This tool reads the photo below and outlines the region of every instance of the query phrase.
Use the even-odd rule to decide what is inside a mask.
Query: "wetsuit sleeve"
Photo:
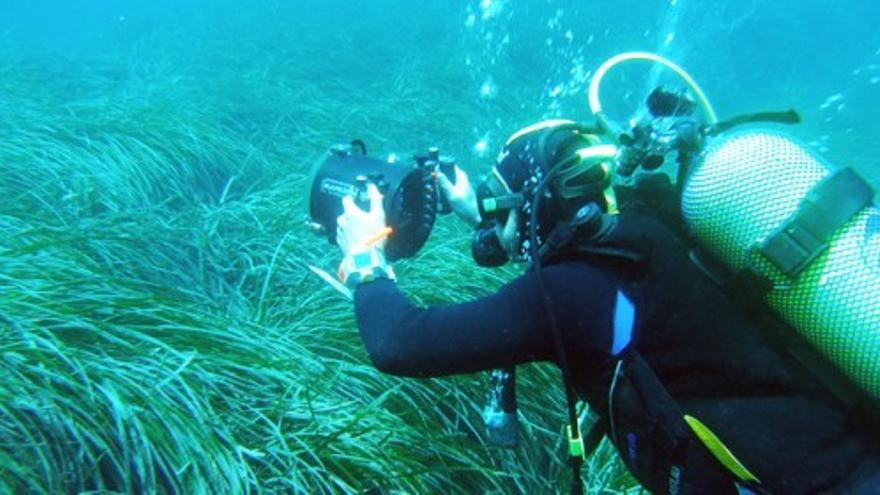
[[[362,284],[355,293],[355,311],[360,334],[375,366],[383,372],[405,376],[437,376],[486,370],[534,361],[555,361],[556,355],[554,343],[533,274],[525,274],[503,287],[496,294],[459,304],[422,308],[412,305],[392,281],[382,279]],[[544,270],[545,283],[554,305],[554,310],[568,348],[580,356],[608,353],[616,284],[608,275],[588,267],[554,266]]]

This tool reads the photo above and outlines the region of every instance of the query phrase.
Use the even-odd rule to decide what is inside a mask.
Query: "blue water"
[[[8,0],[0,4],[0,46],[32,58],[76,62],[82,56],[149,57],[200,57],[199,43],[217,39],[242,40],[241,47],[269,60],[285,56],[293,43],[307,46],[321,66],[343,38],[348,37],[345,62],[350,83],[367,87],[399,72],[401,67],[386,67],[403,54],[449,70],[445,80],[410,78],[414,84],[424,83],[436,99],[438,88],[453,88],[448,98],[469,99],[482,110],[483,119],[465,123],[474,155],[492,155],[501,139],[520,126],[546,116],[586,118],[585,93],[590,74],[604,59],[625,50],[648,50],[668,57],[687,69],[702,86],[722,117],[754,110],[797,108],[806,121],[793,132],[838,163],[853,164],[874,180],[880,177],[876,164],[880,82],[880,4],[867,0],[820,1],[816,0],[699,2],[692,0],[628,0],[605,2],[479,0],[475,1],[247,1],[94,1]],[[622,119],[628,119],[658,74],[638,63],[610,75],[604,94],[607,108]],[[180,76],[171,67],[167,77]]]

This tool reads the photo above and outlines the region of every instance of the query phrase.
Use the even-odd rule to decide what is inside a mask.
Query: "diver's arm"
[[[392,281],[383,279],[361,284],[355,294],[356,317],[361,336],[375,366],[382,371],[396,375],[428,377],[493,369],[534,361],[556,361],[555,349],[533,274],[525,274],[492,295],[461,304],[420,308],[410,303]],[[614,282],[603,273],[589,267],[579,265],[545,268],[544,275],[567,346],[580,360],[601,359],[610,344],[610,321],[616,289]]]

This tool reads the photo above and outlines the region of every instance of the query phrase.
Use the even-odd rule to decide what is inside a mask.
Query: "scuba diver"
[[[366,212],[346,198],[336,238],[344,254],[343,281],[353,289],[357,325],[372,362],[381,371],[399,376],[432,377],[502,368],[535,361],[552,361],[562,367],[568,389],[601,413],[600,425],[640,484],[654,493],[876,493],[880,486],[879,436],[868,437],[846,406],[813,378],[773,339],[767,325],[783,325],[751,314],[729,298],[690,258],[682,235],[658,216],[675,214],[663,201],[675,195],[671,182],[643,180],[625,198],[611,185],[608,158],[597,138],[573,122],[550,121],[527,128],[510,137],[487,179],[474,190],[460,168],[454,184],[442,177],[439,183],[455,213],[477,228],[472,251],[478,264],[496,266],[513,259],[536,263],[530,253],[539,252],[542,274],[532,268],[490,296],[455,305],[423,308],[412,305],[397,287],[382,252],[386,227],[380,192],[368,185],[371,206]],[[556,165],[560,170],[542,192],[543,178]],[[538,238],[538,249],[530,249],[529,237]],[[573,450],[575,465],[584,451]]]
[[[512,261],[525,262],[526,271],[490,296],[447,306],[417,307],[399,290],[383,249],[390,233],[382,196],[375,184],[367,184],[368,206],[345,196],[334,236],[343,253],[339,277],[352,291],[359,333],[374,365],[382,372],[405,377],[434,377],[515,367],[526,362],[554,362],[561,370],[568,412],[567,447],[574,474],[572,492],[581,493],[579,466],[604,435],[608,437],[635,478],[650,492],[676,494],[813,493],[880,494],[880,441],[875,404],[843,384],[822,357],[794,343],[792,322],[768,310],[762,297],[769,290],[757,270],[726,271],[711,254],[695,248],[695,215],[722,217],[712,234],[742,233],[722,222],[752,220],[751,204],[724,207],[722,180],[705,180],[711,172],[746,191],[747,203],[773,204],[773,192],[749,181],[758,173],[773,175],[757,160],[754,171],[730,159],[731,146],[720,145],[710,153],[704,142],[740,123],[769,120],[792,122],[792,114],[756,114],[706,123],[694,117],[695,100],[685,92],[659,86],[647,99],[648,114],[623,133],[596,111],[596,126],[555,119],[527,127],[510,136],[487,177],[475,188],[456,165],[452,179],[437,173],[438,186],[453,213],[475,228],[471,254],[480,266],[499,266]],[[829,246],[826,237],[859,212],[858,250],[880,266],[873,235],[880,224],[876,208],[866,208],[874,193],[850,174],[835,173],[806,195],[805,207],[756,250],[772,261],[783,261],[782,275],[809,274],[808,283],[829,285],[828,278],[810,274],[812,263]],[[801,155],[783,139],[761,133],[729,139],[747,161],[761,154],[770,156],[783,180],[792,175],[783,162],[802,168]],[[846,312],[831,313],[831,319],[865,329],[861,382],[876,397],[876,338],[875,310],[869,309],[853,324]],[[600,417],[590,432],[581,432],[575,399],[585,400]],[[876,306],[875,293],[847,285],[842,296]],[[671,152],[678,152],[676,181],[659,170]],[[839,339],[830,343],[837,357],[853,358]],[[711,166],[719,163],[736,165],[718,172]],[[785,309],[784,295],[769,301]],[[795,307],[796,319],[811,314]],[[696,155],[705,163],[693,172]],[[717,198],[699,189],[706,183]],[[620,147],[606,143],[610,134]],[[696,184],[685,190],[685,179]]]

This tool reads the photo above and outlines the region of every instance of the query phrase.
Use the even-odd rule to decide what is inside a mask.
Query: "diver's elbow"
[[[397,356],[386,353],[370,353],[370,359],[373,366],[379,371],[386,374],[398,376],[407,376],[406,367],[403,360],[399,359]]]
[[[384,346],[367,347],[367,348],[372,365],[380,372],[391,375],[412,377],[420,375],[419,370],[414,368],[412,360],[404,353],[390,347]]]

